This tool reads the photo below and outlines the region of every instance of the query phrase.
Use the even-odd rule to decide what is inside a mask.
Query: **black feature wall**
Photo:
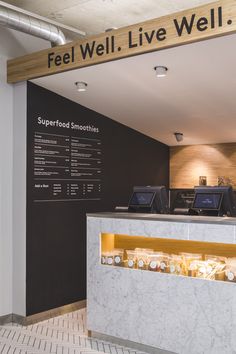
[[[96,112],[84,107],[36,85],[28,82],[27,99],[27,268],[26,300],[27,316],[81,300],[86,299],[86,213],[108,211],[113,211],[116,205],[127,205],[130,196],[134,185],[162,185],[169,186],[169,147]]]

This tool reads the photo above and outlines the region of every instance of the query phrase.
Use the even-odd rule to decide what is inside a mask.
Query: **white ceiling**
[[[192,144],[230,142],[236,142],[236,35],[232,35],[215,39],[120,60],[33,80],[33,82],[94,110],[169,145],[177,145],[173,133],[177,131],[184,133],[183,145]],[[153,68],[157,65],[166,65],[169,69],[167,77],[163,78],[157,78]],[[84,81],[88,83],[87,92],[82,93],[76,92],[75,81]]]
[[[87,36],[104,32],[107,28],[114,27],[120,27],[143,21],[178,11],[212,2],[215,0],[157,0],[64,0],[8,0],[4,1],[0,1],[0,5],[12,8],[17,7],[27,14],[32,13],[38,18],[42,16],[57,25],[61,24],[61,28],[65,35],[68,41],[77,39],[83,37],[78,35],[78,31],[84,31]],[[51,47],[50,42],[13,30],[4,27],[0,27],[0,40],[1,46],[6,37],[11,38],[11,43],[15,43],[17,50],[11,49],[11,57],[21,56],[30,53]]]
[[[121,27],[129,25],[183,10],[189,8],[212,2],[215,0],[157,0],[49,0],[6,0],[5,2],[35,13],[55,20],[69,26],[72,26],[86,32],[88,35],[100,33],[104,32],[107,28],[114,27]]]
[[[169,145],[175,145],[174,132],[179,131],[184,133],[184,140],[182,144],[190,144],[228,142],[236,141],[235,133],[236,129],[236,106],[235,91],[236,87],[235,73],[236,51],[235,47],[236,35],[162,51],[82,69],[35,80],[33,82],[94,110],[163,142]],[[208,0],[100,0],[8,0],[7,3],[14,5],[84,31],[89,35],[103,32],[107,27],[121,27],[214,1]],[[17,45],[16,52],[20,55],[50,47],[49,42],[12,30],[1,28],[0,33],[0,39],[1,45],[7,45],[6,38],[12,38]],[[169,67],[168,76],[163,79],[156,79],[153,69],[154,65],[165,65]],[[79,80],[89,82],[88,91],[84,94],[78,94],[74,86],[74,82]]]
[[[84,30],[87,35],[102,33],[106,29],[112,27],[119,27],[143,21],[152,18],[157,17],[185,9],[212,2],[214,0],[157,0],[63,0],[8,0],[4,1],[0,1],[0,5],[9,7],[15,9],[17,7],[26,14],[33,13],[36,18],[43,16],[51,21],[55,24],[62,24],[62,29],[68,41],[78,39],[78,31]],[[8,53],[10,58],[12,58],[45,49],[51,47],[51,43],[36,37],[0,26],[0,40],[1,46]],[[73,31],[64,28],[68,26],[74,28]]]

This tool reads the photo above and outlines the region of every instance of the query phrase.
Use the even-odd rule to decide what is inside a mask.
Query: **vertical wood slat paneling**
[[[223,176],[229,178],[233,186],[236,187],[236,143],[225,143],[221,144],[204,145],[182,146],[170,147],[170,188],[193,188],[194,186],[199,184],[199,176],[207,176],[207,185],[217,185],[217,180],[218,176]]]

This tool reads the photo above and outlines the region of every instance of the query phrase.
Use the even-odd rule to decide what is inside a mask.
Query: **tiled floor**
[[[74,312],[32,325],[25,327],[15,324],[8,324],[0,327],[0,354],[73,354],[96,354],[100,353],[121,354],[142,354],[140,352],[113,344],[87,337],[86,328],[86,313],[85,309]]]

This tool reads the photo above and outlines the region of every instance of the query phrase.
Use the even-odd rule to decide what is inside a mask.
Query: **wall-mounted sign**
[[[152,20],[106,33],[79,41],[72,42],[65,45],[56,47],[35,53],[19,58],[8,61],[8,82],[12,83],[20,81],[61,72],[104,62],[136,55],[193,42],[211,38],[236,32],[236,0],[223,0],[193,9]]]
[[[100,128],[88,122],[79,123],[72,120],[51,120],[41,116],[30,118],[31,129],[29,129],[32,141],[31,163],[32,169],[32,192],[33,200],[37,202],[66,201],[76,201],[101,200],[102,157],[102,145]]]

